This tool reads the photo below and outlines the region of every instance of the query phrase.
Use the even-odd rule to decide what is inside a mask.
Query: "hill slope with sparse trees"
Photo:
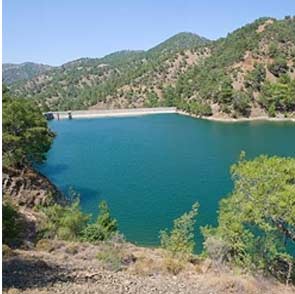
[[[37,75],[28,80],[15,82],[10,87],[12,93],[17,96],[35,99],[44,110],[52,110],[85,109],[92,108],[101,109],[169,106],[175,106],[184,111],[199,116],[213,116],[221,118],[237,117],[278,116],[294,117],[295,107],[295,17],[287,17],[281,21],[273,18],[261,18],[229,34],[224,38],[212,41],[191,33],[180,33],[147,51],[119,51],[99,59],[93,58],[83,58],[63,65]]]

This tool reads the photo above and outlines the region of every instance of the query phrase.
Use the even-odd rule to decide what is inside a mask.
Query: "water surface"
[[[232,190],[232,184],[228,168],[238,159],[241,150],[246,151],[247,159],[262,154],[289,156],[295,156],[295,124],[286,122],[255,122],[225,123],[202,120],[174,114],[164,114],[133,117],[88,119],[55,121],[50,122],[50,127],[58,134],[48,155],[47,161],[39,169],[54,182],[62,191],[67,192],[70,186],[80,193],[82,209],[96,216],[98,202],[102,199],[107,200],[113,215],[118,219],[120,228],[128,240],[143,245],[152,246],[159,243],[158,235],[160,230],[171,226],[173,219],[187,211],[196,200],[200,202],[200,213],[197,219],[196,238],[199,250],[202,242],[199,231],[199,225],[216,224],[218,201]]]

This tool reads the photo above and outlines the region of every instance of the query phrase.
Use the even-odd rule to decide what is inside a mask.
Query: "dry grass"
[[[5,258],[11,257],[16,255],[16,254],[13,249],[12,249],[7,245],[3,244],[2,247],[2,257]]]
[[[179,274],[181,271],[185,269],[187,262],[186,262],[182,260],[170,257],[168,257],[164,259],[164,265],[167,271],[172,274],[175,275]]]

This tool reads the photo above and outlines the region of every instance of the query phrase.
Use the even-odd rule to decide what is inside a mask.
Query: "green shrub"
[[[262,89],[262,94],[259,98],[260,103],[266,108],[270,115],[274,115],[275,111],[286,112],[293,112],[295,109],[295,80],[288,75],[283,75],[274,83],[266,82]]]
[[[266,76],[266,71],[264,65],[260,64],[255,64],[253,71],[249,72],[245,77],[245,81],[244,83],[246,88],[250,88],[256,91],[260,91],[261,89],[262,84],[265,80]]]
[[[238,163],[232,166],[231,171],[234,182],[234,189],[230,196],[221,200],[217,228],[209,229],[205,229],[205,249],[208,249],[208,238],[213,237],[218,240],[222,240],[221,245],[221,250],[225,245],[226,255],[222,250],[221,255],[217,254],[217,258],[225,256],[244,268],[250,269],[261,270],[275,275],[279,278],[287,280],[295,279],[295,253],[294,249],[295,243],[295,234],[294,230],[295,224],[295,158],[286,158],[261,156],[251,161],[246,161],[243,155]]]
[[[37,105],[30,99],[12,98],[4,86],[3,91],[3,107],[2,124],[3,134],[2,138],[3,148],[3,162],[4,166],[14,166],[37,162],[41,162],[45,159],[46,153],[50,148],[54,135],[49,129],[46,121]]]
[[[101,247],[100,252],[98,252],[96,256],[98,260],[102,262],[105,269],[106,269],[114,271],[118,271],[122,269],[123,265],[122,260],[124,256],[124,254],[121,248],[115,244],[110,243],[106,243]]]
[[[85,228],[82,233],[82,239],[89,242],[93,242],[107,240],[111,238],[117,231],[118,233],[118,227],[117,222],[115,219],[111,217],[110,212],[110,211],[106,202],[107,201],[101,201],[99,205],[99,214],[95,223],[88,224]]]
[[[174,225],[171,231],[169,232],[166,230],[160,232],[161,247],[165,249],[173,255],[171,256],[176,256],[176,257],[180,256],[184,258],[186,257],[188,258],[193,252],[195,246],[194,235],[194,229],[195,219],[198,213],[199,204],[195,203],[192,207],[192,210],[184,214],[180,217],[174,220]]]
[[[250,115],[251,111],[251,107],[250,100],[249,96],[245,93],[240,91],[236,91],[234,94],[233,103],[233,107],[239,116],[240,115],[248,117]]]
[[[82,230],[84,229],[89,219],[89,215],[84,214],[80,209],[79,200],[75,200],[72,204],[64,206],[57,204],[48,207],[43,209],[44,213],[46,214],[47,218],[43,223],[41,229],[41,234],[45,238],[56,238],[64,240],[77,240],[81,235]]]
[[[268,109],[268,113],[269,117],[275,117],[276,115],[276,108],[274,103],[272,103]]]
[[[210,233],[210,229],[208,234],[206,226],[205,228],[202,228],[202,233],[205,237],[205,240],[203,244],[204,245],[204,249],[209,258],[211,258],[216,265],[219,266],[229,261],[230,261],[230,248],[226,242],[222,239],[216,236],[211,236]]]
[[[206,103],[195,101],[193,102],[191,102],[189,107],[190,113],[201,116],[211,116],[212,114],[212,110],[210,105]]]
[[[279,55],[279,51],[278,44],[274,42],[273,42],[269,44],[268,50],[269,56],[273,58],[277,57]]]
[[[8,245],[13,244],[19,241],[19,237],[23,227],[20,216],[16,209],[12,204],[8,203],[3,203],[2,206],[2,233],[3,243]]]
[[[157,95],[154,91],[150,91],[152,92],[148,92],[147,96],[147,100],[146,105],[148,107],[157,107],[158,105],[158,101],[159,99]]]

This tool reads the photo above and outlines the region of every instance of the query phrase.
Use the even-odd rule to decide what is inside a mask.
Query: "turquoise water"
[[[83,210],[96,215],[98,202],[102,199],[107,200],[113,214],[119,221],[120,229],[128,240],[138,244],[150,246],[158,244],[159,231],[171,225],[174,219],[188,210],[195,201],[200,202],[200,213],[197,219],[196,238],[199,250],[202,242],[199,230],[199,225],[216,224],[218,201],[232,190],[232,184],[228,168],[238,159],[241,150],[246,151],[247,159],[262,154],[289,156],[295,156],[295,124],[290,123],[260,122],[224,123],[201,120],[174,114],[165,114],[134,117],[52,121],[49,126],[58,134],[48,155],[47,162],[40,167],[40,171],[50,178],[62,191],[67,192],[70,186],[81,194],[81,203]]]

